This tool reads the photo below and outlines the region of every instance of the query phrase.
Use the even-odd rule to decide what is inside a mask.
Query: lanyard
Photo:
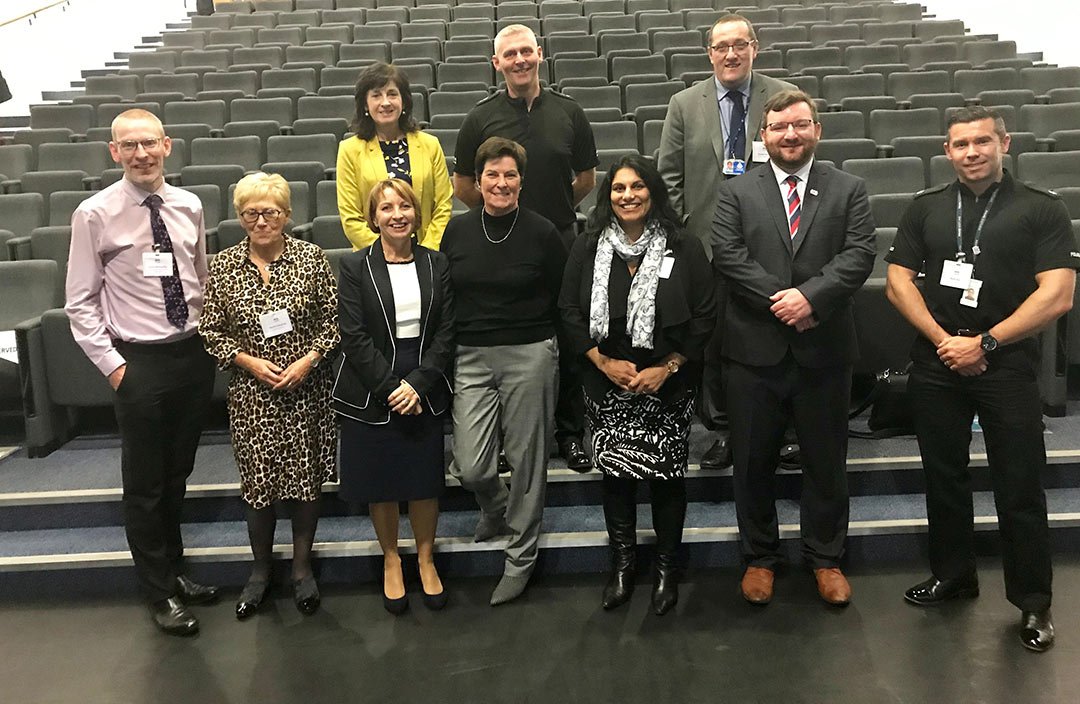
[[[744,97],[742,93],[738,93],[738,99],[743,102],[743,119],[739,124],[737,129],[733,131],[729,131],[726,147],[726,151],[729,158],[742,159],[745,155],[735,153],[735,147],[737,138],[745,134],[747,117],[746,113]],[[717,101],[722,104],[723,97]],[[730,117],[728,123],[725,127],[730,126]],[[732,100],[732,110],[734,111],[734,105]],[[721,109],[721,116],[724,114]]]
[[[981,251],[979,245],[982,230],[988,215],[1001,188],[998,188],[992,193],[981,217],[977,225],[972,246],[973,260],[978,257]],[[956,256],[958,261],[962,262],[966,256],[963,246],[962,223],[962,199],[960,191],[958,189],[956,200],[956,229],[957,251]]]

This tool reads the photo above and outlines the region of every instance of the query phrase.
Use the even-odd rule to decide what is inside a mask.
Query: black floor
[[[846,609],[831,608],[818,601],[810,576],[795,568],[778,577],[776,600],[766,608],[749,606],[736,595],[736,571],[693,573],[675,612],[659,619],[648,612],[648,584],[643,581],[629,606],[608,614],[598,607],[602,575],[547,577],[532,586],[522,601],[495,609],[486,605],[493,579],[446,580],[454,595],[446,612],[428,613],[416,599],[409,613],[396,619],[383,611],[376,587],[368,585],[325,593],[323,610],[311,618],[300,617],[285,593],[249,622],[239,623],[232,617],[233,592],[220,605],[197,608],[203,633],[189,640],[158,635],[141,606],[126,599],[9,601],[0,607],[0,702],[105,704],[387,702],[533,702],[646,703],[684,702],[783,703],[1015,703],[1080,701],[1080,616],[1073,596],[1080,593],[1080,558],[1059,558],[1056,570],[1058,644],[1042,656],[1024,651],[1016,638],[1017,611],[1004,600],[998,561],[980,563],[982,594],[978,600],[926,610],[906,605],[899,596],[906,587],[925,576],[921,567],[851,573],[855,601]]]

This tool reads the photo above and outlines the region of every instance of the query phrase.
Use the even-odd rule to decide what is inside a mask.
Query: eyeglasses
[[[747,51],[751,45],[756,44],[756,40],[749,41],[739,40],[730,44],[720,43],[710,46],[710,49],[718,53],[726,55],[729,50],[733,50],[737,54],[741,54]]]
[[[776,122],[767,124],[765,129],[770,132],[776,134],[786,133],[789,128],[793,128],[798,132],[806,131],[814,125],[815,121],[811,119],[802,119],[789,122]]]
[[[249,209],[244,210],[239,213],[240,218],[247,224],[253,224],[257,223],[260,217],[263,217],[267,223],[275,223],[284,215],[284,211],[276,209],[257,210]]]
[[[119,150],[123,153],[127,154],[134,153],[140,145],[144,150],[148,152],[157,148],[162,142],[162,138],[148,138],[141,140],[124,140],[117,143]]]

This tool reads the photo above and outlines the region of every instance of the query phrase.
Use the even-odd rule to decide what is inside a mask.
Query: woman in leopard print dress
[[[217,255],[211,263],[200,327],[207,348],[223,368],[233,368],[228,401],[234,453],[240,476],[254,561],[252,574],[235,609],[240,620],[252,614],[262,602],[269,584],[276,517],[273,502],[280,499],[291,504],[293,541],[292,575],[296,605],[303,613],[314,613],[321,601],[312,573],[310,556],[319,514],[320,485],[334,477],[336,457],[336,424],[330,407],[331,369],[320,361],[339,344],[336,282],[326,257],[320,248],[283,234],[290,212],[289,184],[280,176],[257,173],[244,177],[235,188],[234,203],[248,237]]]

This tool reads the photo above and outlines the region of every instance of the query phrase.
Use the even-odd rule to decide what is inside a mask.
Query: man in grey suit
[[[758,51],[756,35],[750,21],[740,15],[728,14],[720,17],[712,27],[707,49],[714,73],[714,81],[703,81],[672,96],[662,131],[658,167],[670,191],[670,201],[677,213],[685,219],[688,231],[700,238],[710,253],[713,212],[719,187],[723,181],[767,160],[765,148],[753,139],[761,122],[762,109],[767,99],[780,91],[794,89],[794,85],[751,71]],[[723,289],[718,282],[718,323],[706,354],[699,416],[707,429],[716,432],[724,421],[722,397],[720,347],[723,324]],[[700,461],[703,468],[718,469],[730,463],[730,455],[722,439],[717,437]]]
[[[789,416],[793,420],[802,453],[803,471],[800,524],[804,559],[814,571],[820,597],[832,605],[847,605],[852,591],[840,568],[848,527],[847,430],[852,364],[858,353],[851,299],[870,274],[875,257],[874,224],[863,180],[813,160],[822,129],[811,97],[800,91],[781,91],[766,102],[761,134],[771,161],[747,177],[725,181],[720,188],[713,226],[713,264],[727,282],[726,334],[722,342],[723,367],[734,467],[734,489],[742,552],[748,565],[740,586],[746,600],[763,605],[772,598],[774,572],[780,557],[774,478],[781,444]]]

